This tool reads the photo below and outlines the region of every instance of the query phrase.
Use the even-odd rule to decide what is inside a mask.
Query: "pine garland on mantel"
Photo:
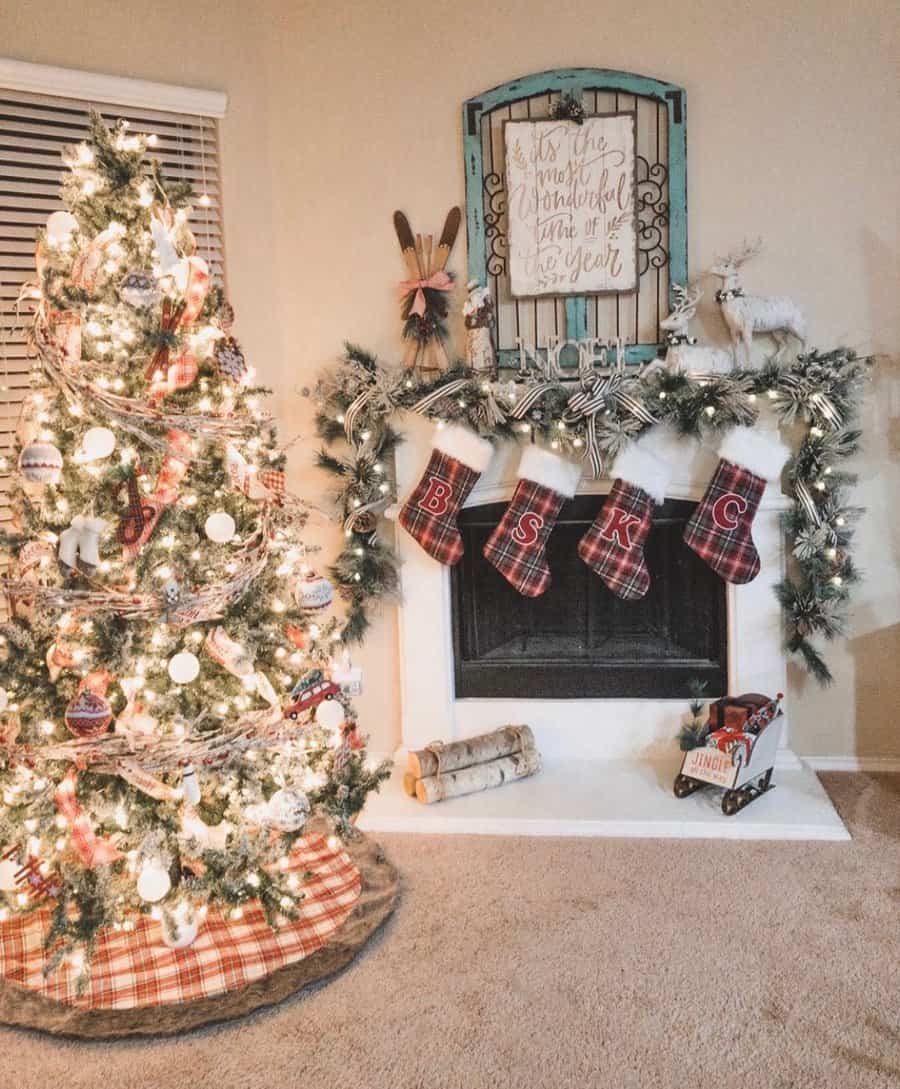
[[[372,354],[348,344],[342,361],[320,379],[313,393],[317,406],[317,431],[324,444],[317,463],[337,479],[335,500],[342,513],[346,543],[329,573],[349,604],[343,641],[360,642],[369,626],[370,605],[397,594],[398,578],[396,554],[376,534],[377,519],[396,498],[392,453],[402,438],[395,425],[399,411],[414,411],[440,422],[464,423],[489,440],[533,436],[556,451],[588,459],[596,467],[607,465],[626,444],[657,423],[670,422],[683,434],[703,437],[757,421],[761,404],[766,402],[793,437],[794,452],[785,473],[793,505],[783,520],[791,542],[788,574],[775,589],[785,613],[785,647],[824,685],[832,676],[815,640],[830,641],[843,633],[852,587],[860,578],[850,556],[851,533],[861,510],[848,505],[848,490],[856,478],[840,466],[859,449],[861,432],[852,426],[873,359],[843,348],[800,355],[792,363],[718,375],[691,375],[652,364],[639,371],[619,373],[601,411],[574,420],[566,407],[578,383],[532,376],[523,381],[488,382],[459,364],[431,382],[420,382],[406,370],[384,368]],[[542,391],[519,419],[515,406],[540,385]]]

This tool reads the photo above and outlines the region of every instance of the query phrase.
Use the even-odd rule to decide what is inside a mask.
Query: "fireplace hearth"
[[[504,512],[505,502],[491,503],[465,509],[458,518],[465,549],[463,561],[450,573],[455,695],[457,699],[688,698],[693,680],[704,681],[709,697],[724,695],[727,688],[727,617],[725,584],[681,540],[684,526],[696,506],[692,501],[671,499],[657,509],[645,550],[652,585],[646,597],[639,602],[619,600],[577,555],[577,545],[603,503],[602,495],[585,495],[566,502],[548,544],[548,557],[554,580],[545,594],[535,600],[521,596],[482,556],[484,544]]]

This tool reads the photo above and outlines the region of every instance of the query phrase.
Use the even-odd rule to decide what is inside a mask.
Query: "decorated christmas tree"
[[[190,230],[191,192],[165,180],[146,152],[154,137],[132,134],[124,121],[110,131],[94,116],[90,141],[68,152],[62,194],[67,210],[53,213],[37,242],[37,280],[23,293],[23,313],[32,313],[36,364],[17,432],[18,481],[6,534],[8,615],[0,635],[0,917],[50,907],[47,972],[69,957],[86,968],[102,928],[133,929],[142,912],[159,920],[161,941],[188,943],[210,907],[237,918],[248,901],[258,899],[273,926],[294,917],[304,884],[287,861],[311,814],[324,814],[342,833],[387,771],[368,762],[353,711],[329,671],[343,640],[343,622],[332,611],[332,584],[309,568],[302,537],[308,510],[285,489],[284,452],[232,328],[233,310],[198,252]]]

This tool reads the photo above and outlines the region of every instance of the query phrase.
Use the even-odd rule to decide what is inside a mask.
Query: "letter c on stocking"
[[[739,524],[740,516],[746,512],[748,505],[746,499],[736,493],[730,492],[718,498],[712,508],[712,517],[717,527],[726,531],[734,530]]]

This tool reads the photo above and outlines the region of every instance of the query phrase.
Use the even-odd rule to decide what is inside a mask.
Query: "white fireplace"
[[[792,813],[773,817],[773,804],[766,795],[733,820],[724,819],[704,793],[679,801],[672,796],[671,785],[680,758],[675,738],[687,708],[688,699],[612,699],[458,698],[455,690],[450,571],[427,555],[410,536],[398,528],[397,543],[401,568],[402,603],[398,612],[402,714],[397,776],[369,804],[360,826],[373,830],[493,832],[531,834],[695,835],[776,838],[847,838],[847,833],[815,777],[790,750],[789,699],[778,762],[782,807],[792,795]],[[785,692],[787,688],[781,611],[773,589],[784,573],[784,555],[780,516],[789,503],[775,484],[767,488],[752,528],[762,570],[751,584],[727,587],[727,692]],[[426,807],[403,795],[398,780],[407,752],[438,740],[450,742],[518,722],[530,725],[545,764],[542,775],[503,788]],[[398,494],[403,500],[420,479],[433,447],[434,423],[410,414],[400,424],[404,439],[396,455]],[[717,465],[715,449],[685,443],[669,487],[670,498],[699,501]],[[467,507],[507,501],[514,491],[520,446],[504,442],[467,500]],[[607,493],[610,481],[582,479],[578,493]]]
[[[545,760],[598,760],[646,757],[672,745],[687,699],[458,699],[455,692],[449,570],[432,559],[403,531],[398,533],[403,599],[400,615],[400,648],[403,748],[418,748],[438,738],[448,741],[467,737],[510,722],[530,724]],[[780,516],[788,502],[775,485],[768,486],[752,529],[763,567],[753,583],[727,588],[728,658],[728,693],[757,691],[769,694],[785,690],[786,674],[780,608],[772,589],[782,576],[784,562]],[[406,496],[420,478],[429,457],[434,424],[419,417],[407,417],[401,426],[406,440],[397,452],[398,495]],[[520,446],[504,442],[467,500],[466,507],[508,500],[515,487]],[[669,492],[672,498],[699,501],[716,466],[716,451],[685,444],[682,459],[675,468]],[[610,481],[582,479],[578,493],[607,493]],[[789,748],[789,727],[784,725],[781,763],[798,765]]]

